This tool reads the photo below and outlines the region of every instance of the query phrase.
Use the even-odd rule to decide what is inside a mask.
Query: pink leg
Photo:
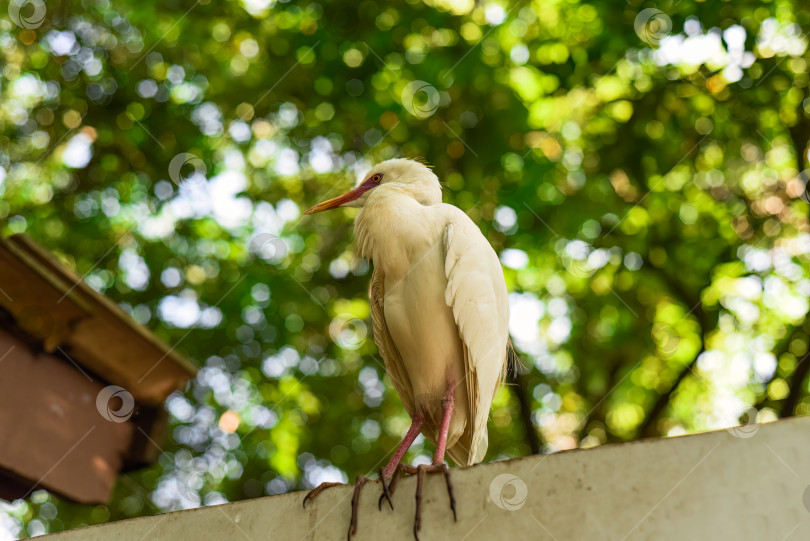
[[[412,421],[412,423],[409,429],[395,453],[383,471],[383,475],[387,480],[392,478],[397,467],[408,450],[420,432],[424,422],[422,417],[417,415]]]
[[[448,467],[444,462],[450,423],[454,408],[454,391],[455,385],[452,378],[448,378],[446,392],[442,402],[442,417],[437,440],[437,447],[433,459],[432,465],[421,465],[417,468],[400,463],[404,455],[420,431],[423,425],[423,418],[414,419],[411,427],[397,451],[385,469],[380,475],[382,479],[383,491],[377,506],[382,509],[383,500],[387,500],[392,510],[393,508],[391,497],[394,492],[400,471],[417,475],[416,510],[414,526],[414,539],[419,540],[418,534],[421,524],[421,510],[423,477],[425,473],[444,473],[450,504],[454,519],[456,520],[455,500]],[[391,479],[390,485],[386,485],[386,479]]]
[[[448,379],[448,385],[444,399],[442,401],[442,418],[437,441],[437,447],[432,461],[433,465],[443,464],[445,454],[450,422],[454,408],[454,384],[452,379]]]

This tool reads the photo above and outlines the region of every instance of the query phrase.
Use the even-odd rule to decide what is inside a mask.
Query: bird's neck
[[[405,192],[392,187],[385,190],[375,190],[368,199],[355,221],[354,228],[357,245],[356,251],[359,256],[371,260],[388,275],[418,259],[441,238],[442,227],[439,223],[441,217],[434,206],[422,205]]]

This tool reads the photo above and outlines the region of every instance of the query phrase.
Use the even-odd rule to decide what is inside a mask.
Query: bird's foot
[[[453,514],[454,521],[457,521],[455,499],[449,469],[446,464],[420,465],[416,467],[405,464],[400,464],[395,471],[388,486],[384,477],[380,476],[383,486],[383,493],[378,502],[378,508],[381,510],[384,499],[388,501],[390,507],[393,509],[393,505],[391,499],[395,491],[397,482],[400,476],[400,473],[413,474],[417,475],[416,504],[415,508],[414,527],[413,531],[415,539],[419,540],[418,533],[421,527],[421,511],[423,478],[425,473],[442,473],[444,474],[451,510]]]
[[[358,506],[361,490],[364,485],[372,480],[363,475],[359,475],[356,480],[351,503],[351,519],[347,535],[347,540],[350,541],[352,537],[357,532],[358,516]],[[343,485],[343,483],[333,482],[325,482],[312,490],[306,495],[303,502],[303,506],[306,507],[307,502],[314,500],[318,495],[326,489],[334,486]]]
[[[347,536],[347,540],[351,541],[352,536],[356,534],[358,521],[358,506],[361,489],[370,479],[363,475],[359,475],[356,481],[352,498],[351,507],[351,519]]]
[[[345,483],[335,482],[324,482],[317,487],[308,492],[303,500],[303,507],[306,508],[307,503],[313,500],[322,492],[326,489],[332,487],[342,485]]]
[[[392,511],[393,509],[393,504],[391,498],[395,484],[395,480],[398,476],[399,469],[397,468],[392,479],[389,484],[386,484],[386,479],[384,473],[384,469],[381,468],[379,474],[379,479],[382,485],[383,492],[379,499],[378,504],[378,509],[381,510],[382,508],[383,499],[387,500]]]

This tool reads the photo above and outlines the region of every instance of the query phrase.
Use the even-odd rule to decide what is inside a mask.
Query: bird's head
[[[373,191],[377,189],[395,188],[405,192],[422,204],[427,205],[437,204],[441,202],[441,187],[437,176],[423,163],[409,159],[392,159],[380,163],[371,169],[357,187],[342,195],[320,203],[307,210],[304,214],[311,214],[339,207],[363,207]]]

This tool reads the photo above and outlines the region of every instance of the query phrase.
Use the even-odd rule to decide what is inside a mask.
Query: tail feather
[[[447,449],[447,454],[457,466],[469,466],[483,461],[488,447],[488,436],[486,432],[481,435],[477,449],[470,449],[470,431],[466,431],[456,442],[453,446]]]
[[[454,445],[446,450],[447,454],[457,466],[467,466],[482,462],[485,457],[488,446],[488,437],[486,425],[483,426],[483,431],[480,435],[475,449],[470,449],[473,445],[472,438],[474,427],[469,422],[464,432]],[[493,393],[493,396],[505,382],[508,374],[516,374],[522,371],[524,367],[511,342],[511,338],[508,338],[504,355],[504,363]],[[469,389],[468,394],[474,391]],[[487,418],[490,412],[487,411]]]

